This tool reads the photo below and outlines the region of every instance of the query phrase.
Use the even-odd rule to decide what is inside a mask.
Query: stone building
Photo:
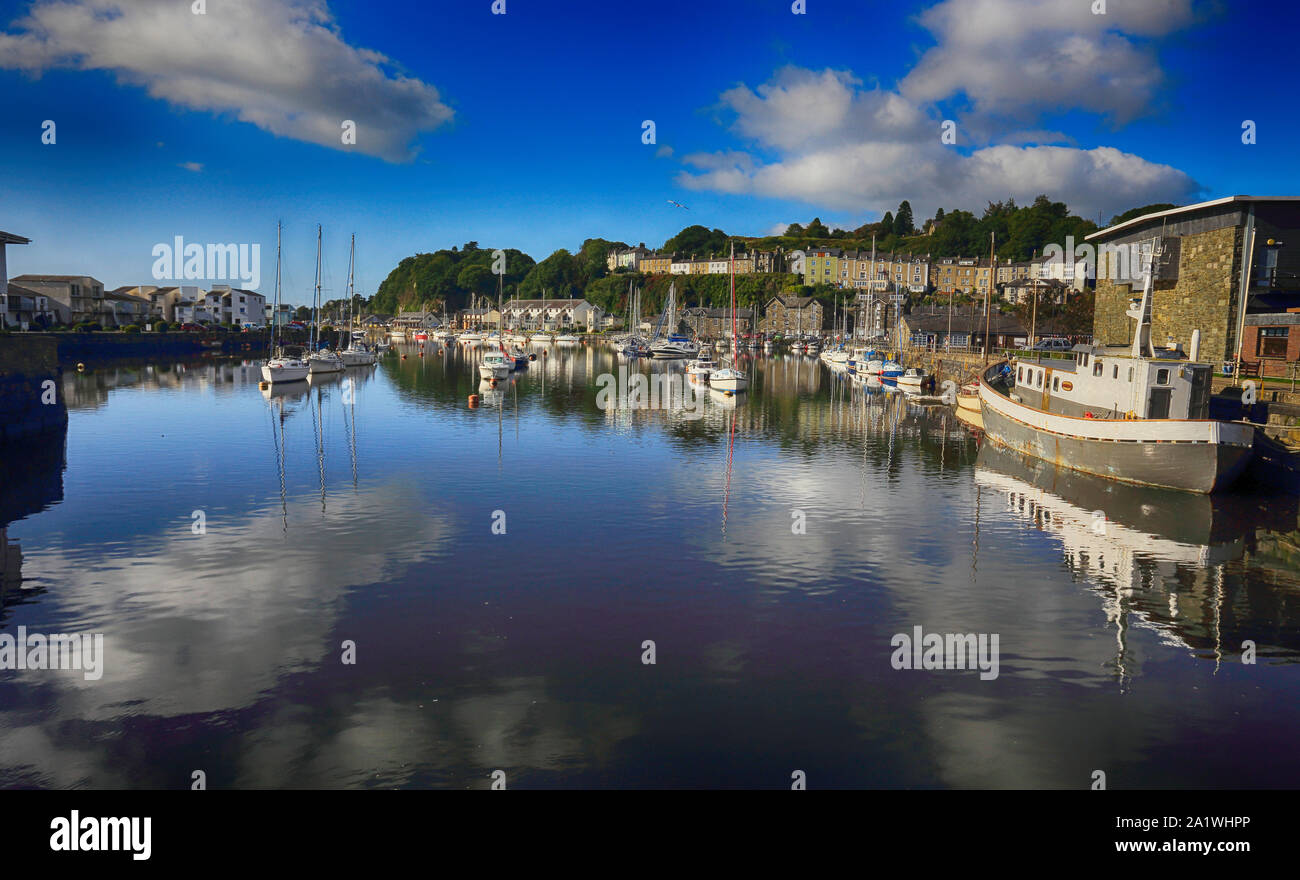
[[[682,311],[681,322],[696,336],[708,339],[729,338],[732,331],[732,314],[730,308],[691,307]],[[737,333],[743,337],[753,332],[755,315],[753,309],[741,307],[736,310],[735,321]],[[647,329],[652,330],[657,319],[650,319]]]
[[[1239,331],[1250,314],[1285,312],[1300,303],[1300,197],[1271,197],[1233,196],[1141,216],[1089,235],[1086,241],[1096,249],[1096,300],[1094,312],[1094,338],[1099,345],[1126,345],[1131,342],[1135,323],[1125,314],[1134,299],[1141,297],[1143,285],[1141,252],[1158,240],[1163,251],[1153,288],[1151,340],[1159,348],[1172,341],[1188,349],[1193,329],[1201,332],[1201,359],[1213,362],[1234,360],[1243,337]]]
[[[822,304],[812,297],[801,297],[787,294],[773,297],[766,304],[760,330],[766,333],[799,334],[819,334],[823,328],[824,312]]]

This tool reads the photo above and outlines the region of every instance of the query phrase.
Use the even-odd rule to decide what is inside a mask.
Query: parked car
[[[204,329],[200,324],[189,322],[181,324],[178,329],[185,332],[200,332]]]
[[[241,325],[241,332],[256,332],[263,329],[259,324],[248,322],[246,322]]]
[[[1073,346],[1067,339],[1061,338],[1047,338],[1040,340],[1032,349],[1036,351],[1057,352],[1067,352],[1072,350]]]

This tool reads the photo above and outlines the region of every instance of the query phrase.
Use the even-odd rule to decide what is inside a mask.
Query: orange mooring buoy
[[[418,357],[422,358],[424,357],[424,353],[422,349],[418,354]]]
[[[478,408],[480,399],[478,394],[470,394],[468,400],[468,404],[469,408]]]
[[[404,353],[402,354],[401,355],[401,360],[406,360],[408,356]]]

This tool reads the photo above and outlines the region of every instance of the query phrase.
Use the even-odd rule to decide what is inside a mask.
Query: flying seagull
[[[673,200],[669,199],[668,202],[670,204],[683,209],[689,210],[689,208]]]

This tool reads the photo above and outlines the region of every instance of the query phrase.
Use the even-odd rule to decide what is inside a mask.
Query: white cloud
[[[193,15],[189,3],[159,0],[38,0],[27,15],[0,32],[0,68],[20,69],[37,75],[51,68],[112,72],[121,82],[143,87],[150,96],[190,109],[228,114],[277,135],[337,149],[349,149],[394,161],[410,160],[416,135],[440,126],[454,115],[433,86],[390,69],[389,59],[378,52],[347,45],[322,0],[227,0],[208,4],[207,15]],[[357,122],[356,145],[345,147],[340,140],[344,119]]]
[[[179,163],[178,167],[194,172],[201,172],[205,166],[201,163],[190,161],[188,162]]]
[[[1146,38],[1163,36],[1187,26],[1193,19],[1191,0],[1148,0],[1107,3],[1105,15],[1093,14],[1089,0],[946,0],[920,14],[920,23],[934,34],[938,44],[924,53],[913,70],[901,81],[899,91],[913,101],[926,102],[964,94],[977,114],[1023,119],[1041,111],[1076,109],[1102,114],[1121,124],[1151,110],[1165,77]]]
[[[1111,147],[1083,148],[1043,144],[1066,138],[1053,132],[1016,129],[1007,142],[970,151],[941,143],[941,119],[931,110],[887,89],[861,89],[850,73],[786,68],[776,73],[771,82],[754,90],[742,85],[725,92],[722,101],[737,115],[732,129],[754,141],[754,152],[730,151],[691,154],[682,158],[689,167],[678,175],[678,183],[686,188],[800,200],[820,208],[864,214],[891,210],[908,198],[921,219],[938,207],[979,209],[984,203],[1012,197],[1025,204],[1042,192],[1063,201],[1085,217],[1156,201],[1183,201],[1200,189],[1184,172]],[[964,127],[958,126],[958,144],[970,143]],[[825,117],[810,125],[820,106],[826,108]]]

